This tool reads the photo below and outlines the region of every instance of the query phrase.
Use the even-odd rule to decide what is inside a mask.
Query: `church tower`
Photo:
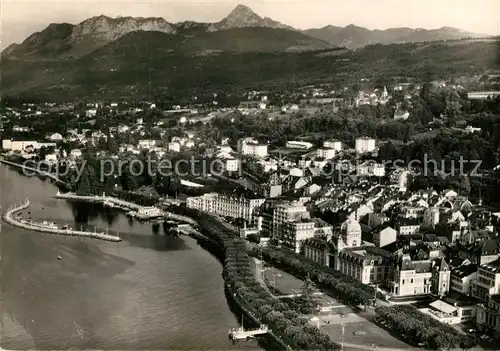
[[[382,98],[385,99],[389,98],[388,97],[388,92],[386,88],[386,86],[384,86],[384,90],[382,94]]]

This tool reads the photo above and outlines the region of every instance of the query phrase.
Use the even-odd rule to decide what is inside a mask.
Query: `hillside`
[[[54,100],[74,99],[88,96],[113,98],[137,96],[143,97],[163,95],[188,94],[197,91],[215,91],[219,89],[236,90],[293,86],[320,81],[342,84],[358,82],[361,78],[386,79],[397,76],[417,77],[427,80],[474,74],[481,75],[490,69],[500,67],[500,49],[497,41],[462,41],[413,44],[373,45],[353,52],[339,49],[322,52],[287,53],[283,52],[225,52],[209,55],[194,55],[192,51],[172,52],[177,46],[200,49],[200,42],[183,43],[180,36],[157,33],[150,36],[153,50],[149,51],[149,42],[143,39],[140,33],[133,33],[80,59],[51,62],[47,61],[31,62],[3,59],[1,63],[2,71],[2,88],[4,94],[15,94],[24,93],[41,95]],[[238,41],[226,45],[238,46]],[[221,47],[211,43],[212,48]]]
[[[157,32],[146,32],[142,31],[130,33],[100,48],[90,55],[100,60],[104,57],[124,58],[134,60],[148,58],[160,58],[167,55],[180,54],[190,54],[201,55],[222,52],[279,52],[291,50],[298,50],[302,51],[317,50],[332,48],[328,43],[307,36],[301,33],[281,29],[265,28],[235,28],[214,32],[204,32],[197,35],[187,36]]]
[[[419,42],[450,40],[469,38],[487,37],[487,35],[467,32],[460,29],[449,27],[444,27],[437,29],[430,30],[424,29],[400,28],[392,28],[385,30],[370,30],[363,27],[359,27],[351,24],[345,27],[327,26],[319,29],[310,29],[303,31],[306,34],[325,41],[335,46],[344,46],[348,48],[353,49],[375,44],[385,44]]]
[[[159,31],[165,33],[175,33],[175,27],[161,18],[146,18],[122,17],[112,18],[103,15],[90,18],[76,25],[66,23],[60,24],[51,24],[46,28],[40,32],[34,33],[20,44],[13,44],[6,48],[2,53],[2,57],[7,57],[11,59],[34,60],[45,60],[64,59],[83,56],[106,44],[111,42],[131,32],[138,31]]]

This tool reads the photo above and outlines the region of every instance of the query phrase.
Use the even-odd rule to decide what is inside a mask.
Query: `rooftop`
[[[475,264],[467,264],[458,267],[452,270],[452,274],[457,277],[462,278],[466,277],[476,272],[477,272],[478,266]]]
[[[475,305],[479,302],[476,298],[454,291],[450,291],[450,292],[447,296],[443,298],[443,301],[445,301],[450,304],[458,307],[467,306],[471,306]]]
[[[360,246],[362,247],[346,248],[343,251],[343,253],[353,257],[355,257],[367,260],[376,260],[391,257],[391,253],[385,250],[372,246]]]
[[[498,259],[494,261],[486,264],[481,265],[480,269],[487,270],[494,273],[500,273],[500,259]]]

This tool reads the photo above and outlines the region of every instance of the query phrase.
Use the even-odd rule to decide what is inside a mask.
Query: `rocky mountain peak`
[[[240,4],[235,7],[228,15],[225,19],[228,21],[238,23],[238,22],[243,23],[249,22],[258,21],[262,20],[262,18],[254,12],[253,13],[252,9],[247,6],[243,5]]]
[[[293,30],[293,28],[289,26],[282,24],[267,17],[263,18],[257,14],[250,8],[247,6],[239,4],[235,7],[224,19],[217,23],[212,24],[208,27],[208,31],[214,31],[234,28],[253,27],[283,28]]]
[[[162,18],[153,17],[149,18],[122,17],[112,18],[104,15],[100,15],[88,19],[76,25],[73,31],[72,36],[73,39],[78,39],[89,36],[95,39],[107,41],[114,40],[122,36],[127,33],[135,31],[158,31],[166,33],[174,33],[175,29],[173,25],[169,23]]]

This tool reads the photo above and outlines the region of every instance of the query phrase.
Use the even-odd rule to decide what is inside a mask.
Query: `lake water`
[[[33,205],[22,214],[38,219],[46,219],[75,228],[81,226],[119,232],[123,242],[114,243],[51,235],[17,229],[2,223],[1,239],[0,304],[2,314],[1,347],[5,349],[119,349],[144,350],[191,349],[262,349],[255,341],[233,345],[227,338],[227,330],[238,325],[238,312],[232,312],[223,290],[222,267],[219,261],[190,238],[179,239],[153,234],[151,225],[133,222],[120,213],[95,210],[88,215],[88,205],[84,205],[87,210],[53,198],[57,191],[53,185],[40,179],[23,177],[16,171],[0,164],[0,201],[2,213],[8,206],[21,201],[28,195]]]

